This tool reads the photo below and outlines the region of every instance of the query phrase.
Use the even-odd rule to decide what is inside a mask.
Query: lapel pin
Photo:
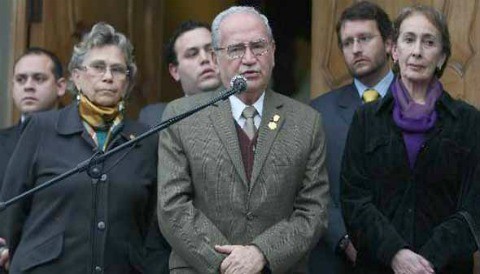
[[[268,126],[270,129],[271,130],[275,130],[277,127],[277,123],[273,122],[269,122],[268,125]]]
[[[278,122],[280,118],[281,117],[277,114],[276,113],[273,117],[273,122]]]

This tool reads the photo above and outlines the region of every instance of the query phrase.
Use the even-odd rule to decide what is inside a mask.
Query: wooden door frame
[[[10,31],[11,39],[9,52],[10,52],[8,60],[7,58],[8,66],[8,88],[7,95],[8,101],[5,105],[8,109],[8,113],[10,113],[10,124],[14,123],[19,120],[20,114],[13,103],[12,96],[12,83],[11,79],[13,78],[13,66],[15,61],[25,50],[27,45],[28,35],[27,0],[14,0],[12,2]]]

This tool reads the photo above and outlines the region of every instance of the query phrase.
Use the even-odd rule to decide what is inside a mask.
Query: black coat
[[[7,242],[13,256],[10,273],[137,273],[142,271],[144,256],[144,244],[155,204],[157,158],[156,154],[157,142],[156,136],[152,136],[139,144],[124,151],[117,153],[105,162],[99,179],[92,179],[84,172],[76,174],[53,186],[40,192],[8,209],[7,214]],[[42,113],[32,117],[22,134],[6,173],[0,200],[5,200],[40,184],[72,168],[95,153],[97,148],[81,122],[76,105],[72,104],[64,109]],[[145,126],[135,122],[126,121],[123,127],[110,143],[109,149],[123,143],[145,131]]]
[[[392,273],[390,266],[393,257],[401,248],[408,248],[419,254],[432,263],[437,273],[472,273],[472,255],[476,247],[468,225],[458,211],[466,211],[470,213],[477,224],[480,224],[480,212],[478,205],[480,183],[478,174],[480,130],[480,115],[474,108],[460,101],[454,100],[444,91],[436,104],[437,120],[433,129],[427,133],[426,142],[419,153],[413,170],[410,168],[401,130],[396,126],[392,116],[393,98],[389,93],[382,101],[362,106],[354,116],[347,140],[341,172],[341,197],[343,212],[348,232],[358,250],[357,267],[359,273]]]

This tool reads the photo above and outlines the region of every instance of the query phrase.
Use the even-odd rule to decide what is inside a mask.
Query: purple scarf
[[[425,141],[426,136],[426,132],[432,129],[437,119],[437,114],[435,110],[435,103],[442,93],[443,87],[437,78],[432,79],[427,91],[425,103],[424,105],[416,103],[414,101],[403,84],[399,77],[398,77],[392,85],[392,94],[394,98],[393,118],[396,124],[402,131],[408,155],[410,166],[413,169],[416,160],[421,147]]]

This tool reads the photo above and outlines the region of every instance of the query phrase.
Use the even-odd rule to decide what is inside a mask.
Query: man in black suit
[[[14,65],[12,95],[15,106],[20,111],[21,115],[20,121],[11,127],[0,130],[0,188],[1,190],[4,175],[9,160],[13,152],[21,133],[22,125],[31,114],[36,112],[49,110],[56,107],[60,97],[64,95],[66,90],[66,81],[63,77],[63,70],[62,65],[58,57],[51,52],[41,48],[30,48],[18,58]],[[5,260],[7,256],[6,252],[0,253],[0,266]],[[2,228],[0,223],[0,243],[3,243],[2,234]],[[0,220],[3,218],[0,212]]]
[[[0,130],[0,161],[0,188],[6,166],[20,135],[22,125],[30,114],[41,111],[44,111],[56,108],[60,97],[64,95],[66,90],[66,81],[63,77],[63,69],[60,60],[53,53],[41,48],[30,48],[18,58],[14,65],[12,95],[15,106],[20,111],[21,115],[20,121],[11,127]]]
[[[361,104],[383,96],[387,93],[394,76],[390,68],[388,60],[392,45],[392,24],[386,13],[378,5],[364,1],[353,4],[344,10],[336,26],[338,44],[342,52],[346,66],[353,78],[354,82],[331,91],[313,100],[310,104],[322,114],[325,128],[327,144],[327,162],[332,200],[329,209],[329,223],[327,232],[312,252],[309,265],[311,273],[350,273],[349,269],[354,266],[356,258],[356,249],[349,240],[340,208],[339,181],[341,163],[346,137],[351,120],[356,109]]]
[[[180,83],[185,96],[194,95],[206,91],[213,91],[220,87],[220,81],[217,69],[212,60],[211,33],[207,24],[189,20],[184,22],[175,30],[173,35],[165,45],[164,57],[167,63],[170,75],[176,81]],[[149,105],[142,109],[139,116],[139,121],[150,126],[154,126],[161,122],[161,119],[166,103],[158,103]]]

